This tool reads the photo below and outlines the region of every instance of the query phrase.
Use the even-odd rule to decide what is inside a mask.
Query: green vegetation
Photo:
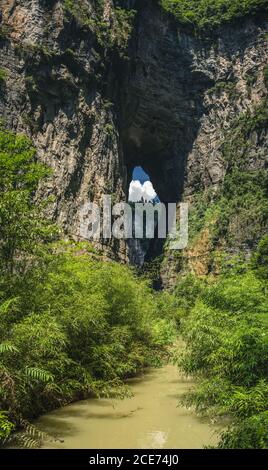
[[[267,291],[268,263],[268,237],[266,236],[268,207],[267,202],[267,173],[262,160],[262,154],[256,154],[256,139],[260,147],[268,126],[267,103],[265,99],[254,111],[244,113],[232,122],[230,130],[226,134],[221,148],[226,170],[225,178],[218,188],[207,189],[195,194],[190,213],[190,246],[196,246],[205,234],[209,238],[205,247],[208,269],[221,273],[216,277],[211,275],[201,279],[191,275],[180,278],[173,291],[181,333],[186,345],[184,355],[178,354],[176,361],[184,372],[197,378],[199,384],[196,389],[185,396],[183,402],[188,406],[194,405],[200,414],[213,416],[214,419],[223,415],[229,417],[232,424],[221,436],[219,448],[268,448],[267,421],[268,388],[267,377],[268,352]],[[256,251],[249,262],[245,248]],[[254,168],[250,165],[253,158],[255,163]]]
[[[117,6],[114,10],[114,21],[112,33],[112,45],[116,47],[120,52],[121,50],[121,56],[127,48],[131,34],[134,20],[136,14],[136,10],[126,10]]]
[[[225,82],[217,82],[214,87],[209,90],[211,94],[212,93],[217,93],[215,94],[219,95],[223,92],[227,93],[230,100],[233,99],[237,98],[237,97],[239,94],[236,88],[236,83],[231,81],[227,81]]]
[[[0,41],[4,41],[8,39],[9,35],[9,27],[4,25],[1,25],[0,28]]]
[[[95,0],[92,6],[92,10],[90,10],[89,5],[84,2],[84,0],[64,0],[64,9],[66,14],[66,18],[75,18],[76,22],[82,27],[90,30],[95,33],[100,46],[106,49],[114,49],[118,51],[120,55],[124,56],[132,30],[133,21],[136,13],[134,10],[127,10],[119,6],[114,6],[111,17],[111,23],[103,18],[103,9],[104,7],[103,0]]]
[[[112,263],[105,263],[99,260],[90,247],[84,244],[76,246],[59,245],[46,254],[46,266],[35,266],[32,272],[27,271],[27,279],[16,286],[16,297],[2,299],[1,312],[0,344],[2,385],[0,390],[2,410],[8,411],[11,422],[20,423],[22,418],[30,418],[51,408],[92,395],[115,392],[123,394],[122,380],[137,373],[146,366],[159,363],[164,345],[171,342],[174,334],[170,321],[163,318],[158,319],[155,299],[146,283],[137,280],[128,268]]]
[[[186,345],[184,354],[177,358],[177,362],[186,374],[190,374],[199,378],[199,386],[184,397],[184,404],[195,406],[199,413],[215,416],[226,415],[231,417],[233,424],[222,434],[219,446],[223,448],[268,448],[267,410],[268,398],[267,368],[268,360],[268,327],[267,316],[268,310],[266,277],[268,273],[267,254],[268,238],[266,237],[262,242],[251,266],[243,267],[240,272],[236,269],[220,276],[218,280],[208,278],[206,281],[195,280],[192,289],[184,288],[187,278],[179,283],[174,294],[180,297],[183,290],[186,315],[181,318],[181,332]]]
[[[93,17],[94,12],[90,9],[88,4],[83,0],[64,0],[64,9],[67,15],[74,17],[78,23],[82,26],[89,27],[93,27],[95,24]],[[103,12],[103,0],[96,0],[94,3],[94,9],[99,17]]]
[[[253,14],[261,10],[267,10],[268,8],[267,0],[245,0],[241,2],[240,0],[160,0],[160,3],[163,9],[175,16],[176,19],[182,23],[192,25],[199,29],[215,28],[223,23],[229,22],[236,18],[242,17],[249,14]]]
[[[257,78],[257,71],[255,70],[250,70],[245,76],[246,81],[248,89],[248,92],[251,93],[252,87],[253,89],[255,82],[256,84]]]
[[[268,66],[267,64],[264,68],[264,72],[263,70],[264,76],[264,80],[266,88],[268,89]]]
[[[253,111],[253,113],[247,112],[240,115],[232,124],[230,129],[227,133],[222,146],[222,152],[226,167],[226,175],[222,184],[217,190],[208,189],[196,193],[190,213],[190,236],[192,242],[199,237],[204,227],[209,229],[211,245],[211,256],[222,241],[229,248],[235,247],[241,249],[245,244],[251,247],[257,244],[259,240],[266,232],[268,211],[267,194],[267,172],[260,163],[260,169],[250,170],[249,160],[254,157],[256,161],[256,154],[251,152],[254,145],[252,141],[254,132],[260,143],[268,124],[268,109],[266,100]]]
[[[34,147],[28,138],[0,129],[0,443],[5,443],[17,429],[24,429],[23,442],[27,447],[35,445],[34,434],[39,435],[28,421],[48,410],[91,396],[112,395],[123,397],[128,393],[124,380],[137,374],[148,366],[159,366],[169,355],[169,348],[179,330],[187,347],[174,359],[181,369],[199,380],[198,386],[184,397],[183,403],[195,406],[199,413],[213,417],[228,416],[232,424],[221,435],[219,448],[268,448],[268,386],[267,382],[268,336],[267,310],[268,238],[263,236],[267,226],[267,171],[263,169],[262,155],[255,154],[256,141],[261,144],[268,127],[268,112],[267,99],[252,111],[241,114],[226,133],[221,150],[226,172],[224,180],[217,189],[207,189],[195,194],[190,214],[190,239],[193,246],[204,230],[208,230],[210,266],[217,267],[219,252],[228,253],[229,259],[223,260],[219,276],[201,279],[191,274],[180,278],[172,292],[153,292],[151,285],[159,288],[161,267],[166,261],[162,255],[143,267],[140,279],[133,270],[117,263],[104,261],[101,256],[90,244],[59,241],[61,231],[46,215],[50,201],[38,202],[35,197],[39,183],[50,175],[49,169],[36,161]],[[114,51],[124,57],[131,33],[135,12],[121,8],[121,3],[115,2],[110,22],[103,20],[103,1],[64,0],[65,20],[74,22],[85,33],[95,35],[100,49]],[[206,31],[245,15],[268,9],[266,0],[160,0],[162,7],[181,22]],[[77,59],[75,49],[68,48],[61,54],[45,46],[29,44],[17,48],[22,57],[48,62],[63,58],[72,62]],[[230,99],[237,97],[236,82],[217,82],[210,91],[218,94],[227,93]],[[38,92],[38,84],[34,72],[25,79],[28,91]],[[184,267],[184,254],[174,253],[172,259],[179,273]],[[255,252],[248,262],[239,259],[246,246]],[[112,124],[105,124],[104,131],[110,138],[114,132]],[[246,77],[249,88],[255,82],[256,76],[253,72]],[[0,86],[5,84],[7,72],[0,68]],[[263,69],[264,83],[268,89],[268,65]],[[28,116],[21,116],[31,129],[36,125]],[[8,32],[1,27],[0,40],[6,39]],[[103,106],[109,111],[113,103],[106,101]]]
[[[112,262],[104,262],[89,244],[77,244],[57,241],[57,228],[43,216],[46,206],[34,201],[34,194],[40,180],[49,174],[47,168],[35,161],[35,151],[29,139],[1,130],[0,135],[0,267],[0,440],[5,441],[16,427],[25,428],[23,445],[30,446],[35,445],[32,436],[34,429],[26,421],[41,413],[58,406],[92,395],[115,393],[122,396],[128,392],[122,380],[136,374],[148,365],[159,365],[166,352],[166,346],[174,340],[174,322],[171,315],[165,315],[164,304],[159,314],[159,299],[152,291],[146,281],[138,280],[133,272],[128,268]]]
[[[260,242],[258,248],[258,249],[254,255],[253,260],[253,266],[255,270],[256,276],[264,280],[268,280],[268,272],[267,268],[268,262],[268,238],[266,235]]]
[[[267,449],[268,443],[267,443],[268,413],[267,411],[250,417],[245,419],[237,426],[226,432],[222,434],[222,438],[219,447],[223,449]]]
[[[267,173],[261,164],[259,170],[249,170],[249,161],[253,156],[256,160],[256,155],[252,153],[252,146],[253,132],[257,137],[260,143],[264,131],[268,128],[268,109],[267,102],[265,99],[262,104],[257,107],[253,113],[248,112],[243,114],[232,124],[231,129],[228,133],[222,149],[224,158],[227,165],[227,174],[224,181],[222,191],[222,195],[218,205],[219,216],[217,222],[217,233],[218,237],[224,237],[227,242],[232,245],[236,243],[241,246],[241,243],[255,244],[265,232],[267,225],[268,208],[267,199]]]
[[[1,85],[1,84],[5,83],[7,75],[7,74],[6,70],[2,69],[0,69],[0,87]]]
[[[35,151],[31,143],[26,137],[6,132],[2,130],[0,134],[0,238],[0,254],[1,262],[0,273],[11,276],[19,270],[22,271],[33,262],[38,253],[38,246],[41,241],[47,241],[55,235],[55,227],[39,215],[44,207],[44,203],[40,204],[34,202],[32,196],[37,187],[39,180],[49,175],[48,169],[41,164],[35,162]],[[25,252],[28,256],[24,258],[22,255]]]
[[[3,441],[9,437],[14,428],[14,426],[9,420],[4,412],[0,412],[0,442]]]
[[[56,59],[59,55],[51,48],[44,44],[38,44],[27,42],[28,43],[16,44],[15,46],[15,50],[19,57],[22,59],[29,61],[33,64],[34,63],[38,63],[41,61],[45,63],[49,63],[52,59]],[[30,77],[33,79],[34,81],[34,77]]]
[[[115,132],[114,126],[111,124],[107,123],[103,128],[104,132],[109,136],[113,136]]]

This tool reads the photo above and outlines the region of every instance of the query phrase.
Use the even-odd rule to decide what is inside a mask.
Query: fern
[[[0,315],[3,314],[9,313],[10,310],[12,306],[16,306],[18,299],[16,298],[12,298],[7,300],[0,305]]]
[[[34,425],[28,421],[22,418],[21,418],[19,422],[21,427],[23,427],[25,435],[26,434],[28,434],[34,438],[39,439],[45,439],[43,438],[49,439],[50,437],[48,434],[43,431],[42,431],[39,429]]]
[[[45,370],[35,367],[26,367],[25,369],[25,373],[27,377],[31,378],[31,379],[46,383],[55,381],[54,380],[54,376],[52,374]]]
[[[38,441],[27,434],[21,433],[22,434],[18,435],[16,439],[21,446],[30,449],[36,448],[39,446],[39,442]]]
[[[31,449],[40,447],[41,441],[45,439],[48,441],[52,440],[50,436],[46,433],[42,431],[28,421],[22,418],[18,420],[19,427],[23,429],[21,432],[11,435],[4,440],[4,444],[8,444],[9,446],[16,447],[22,447]],[[0,424],[1,422],[1,412],[0,414]],[[14,425],[12,429],[13,431]]]
[[[0,354],[7,353],[5,352],[14,353],[18,353],[19,351],[13,344],[5,342],[0,344]]]
[[[0,442],[6,442],[14,428],[14,424],[9,421],[8,417],[6,412],[0,411]]]

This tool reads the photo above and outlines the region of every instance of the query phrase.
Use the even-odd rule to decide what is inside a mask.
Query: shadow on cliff
[[[130,59],[124,71],[120,70],[119,79],[120,83],[119,100],[121,106],[120,113],[120,131],[123,148],[123,161],[127,171],[126,192],[131,180],[133,170],[135,166],[141,166],[149,174],[154,187],[162,202],[166,204],[180,201],[184,190],[184,186],[187,157],[191,152],[199,130],[202,117],[206,111],[203,102],[205,92],[215,84],[208,72],[195,69],[193,61],[196,51],[200,52],[200,41],[187,32],[180,32],[174,22],[162,12],[155,2],[146,1],[138,11],[134,33],[129,53]],[[147,261],[162,254],[164,241],[156,238],[152,242],[146,257]]]

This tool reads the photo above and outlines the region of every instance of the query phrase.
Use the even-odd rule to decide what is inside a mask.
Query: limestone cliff
[[[156,0],[119,1],[107,0],[80,0],[76,2],[59,0],[0,0],[1,16],[0,45],[0,69],[5,72],[0,87],[0,115],[9,129],[28,134],[36,145],[38,158],[52,166],[53,175],[45,187],[40,188],[40,196],[55,195],[55,200],[50,213],[58,220],[66,234],[79,238],[80,209],[88,200],[100,201],[103,193],[112,194],[114,201],[125,200],[133,167],[140,164],[148,172],[162,202],[190,201],[197,209],[201,198],[208,208],[221,196],[225,175],[232,169],[234,154],[239,156],[238,171],[253,172],[263,171],[268,152],[267,131],[267,33],[268,18],[265,14],[244,18],[206,34],[199,35],[164,12]],[[254,221],[261,227],[253,235],[251,226],[246,228],[242,219],[229,218],[226,232],[235,234],[230,244],[223,233],[210,237],[210,227],[217,223],[217,211],[208,218],[200,214],[201,225],[196,224],[189,250],[179,255],[166,251],[162,272],[164,283],[168,284],[185,265],[199,274],[205,274],[211,269],[217,269],[214,258],[211,262],[210,253],[222,249],[232,252],[236,249],[250,250],[265,228],[262,220]],[[128,249],[124,242],[112,241],[110,245],[111,253],[124,260],[128,259]],[[242,122],[257,121],[257,125],[238,133]],[[151,250],[152,257],[163,250],[154,244]],[[242,137],[239,148],[234,147]],[[255,119],[261,112],[263,119]]]

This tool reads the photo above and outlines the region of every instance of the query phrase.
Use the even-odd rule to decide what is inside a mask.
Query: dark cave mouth
[[[178,185],[179,178],[174,178],[174,170],[164,159],[159,165],[159,160],[155,158],[144,163],[140,159],[136,160],[138,164],[133,163],[133,159],[128,168],[128,182],[127,186],[128,202],[132,204],[140,202],[152,205],[156,211],[154,215],[155,224],[152,238],[147,238],[144,230],[144,238],[135,238],[135,231],[134,238],[127,240],[130,265],[131,264],[144,272],[148,271],[153,262],[163,254],[166,238],[159,238],[158,215],[157,209],[160,205],[160,203],[164,204],[167,212],[168,207],[168,203],[175,203],[179,202]],[[156,282],[156,288],[159,288],[158,282]],[[153,172],[150,171],[153,167]]]
[[[127,114],[124,123],[128,124],[121,130],[121,134],[123,147],[123,160],[127,177],[125,183],[125,194],[129,197],[129,188],[139,166],[146,175],[146,178],[149,179],[157,196],[157,200],[164,204],[168,213],[167,208],[169,203],[176,204],[181,201],[184,188],[186,155],[189,153],[185,150],[185,134],[182,138],[182,145],[178,147],[178,128],[168,125],[170,121],[162,116],[156,122],[150,115],[145,117],[143,123],[139,122],[139,112],[136,110],[130,118]],[[132,265],[144,268],[163,254],[166,238],[159,238],[158,233],[158,223],[155,227],[154,236],[150,239],[140,239],[134,238],[127,241],[128,247],[129,261]],[[151,128],[154,123],[154,129]]]
[[[153,135],[143,133],[141,137],[138,130],[133,131],[128,129],[123,132],[123,147],[124,163],[127,171],[126,192],[127,193],[131,182],[137,168],[141,168],[151,182],[160,201],[164,203],[176,203],[180,201],[183,191],[185,158],[184,160],[183,154],[179,156],[173,149],[173,138],[168,146],[166,142],[160,141]]]

